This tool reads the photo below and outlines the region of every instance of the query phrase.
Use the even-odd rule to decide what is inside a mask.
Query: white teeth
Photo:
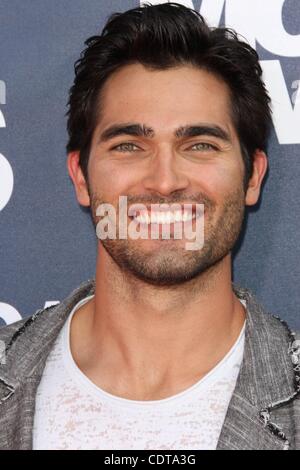
[[[175,221],[181,221],[182,219],[182,215],[181,211],[177,211],[176,213],[175,211]]]
[[[176,222],[185,222],[195,218],[195,214],[188,213],[179,211],[173,212],[168,212],[157,212],[145,213],[142,215],[136,215],[135,218],[139,223],[148,224],[152,223],[161,224],[168,224]]]
[[[190,214],[184,213],[182,219],[183,217],[183,221],[186,221],[191,219],[192,217]]]
[[[174,220],[174,214],[165,214],[165,223],[170,223],[174,222],[175,218]]]

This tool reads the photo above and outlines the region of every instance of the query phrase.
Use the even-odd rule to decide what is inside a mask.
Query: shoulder
[[[37,310],[36,312],[22,319],[5,326],[0,327],[0,352],[2,353],[7,352],[15,341],[34,321],[38,316],[42,316],[43,313],[55,306],[51,306],[46,308]]]
[[[281,339],[291,338],[294,336],[299,336],[300,332],[293,331],[288,322],[283,319],[285,315],[278,315],[271,312],[265,307],[251,290],[233,283],[233,291],[239,299],[246,302],[248,316],[248,320],[257,330],[261,335],[273,337],[274,340],[277,336]]]
[[[7,325],[1,326],[0,329],[0,341],[6,341],[13,337],[16,332],[18,331],[32,319],[35,314],[31,315],[23,318],[22,319]]]
[[[55,340],[69,314],[76,304],[83,298],[95,293],[95,284],[94,279],[90,279],[82,284],[71,292],[62,302],[38,310],[31,315],[9,325],[0,328],[0,351],[3,358],[3,352],[7,361],[11,360],[15,364],[23,355],[32,356],[33,360],[35,356],[40,357],[42,349],[46,352],[51,343]]]
[[[41,320],[50,322],[55,321],[59,321],[62,317],[62,320],[75,304],[84,297],[95,293],[95,283],[94,279],[90,279],[84,282],[70,293],[63,301],[53,305],[39,309],[32,314],[22,319],[8,325],[0,327],[0,340],[5,342],[14,337],[14,336],[23,332],[32,324],[39,325],[43,322],[35,320]]]

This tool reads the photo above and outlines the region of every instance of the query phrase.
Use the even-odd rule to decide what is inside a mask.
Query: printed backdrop
[[[94,276],[96,252],[96,239],[88,212],[78,206],[70,179],[67,174],[65,147],[67,137],[65,115],[68,90],[73,80],[73,65],[83,47],[86,38],[101,31],[109,15],[116,11],[124,11],[140,4],[135,0],[0,0],[0,324],[10,323],[32,313],[50,302],[60,301],[83,281]],[[300,91],[300,0],[197,0],[181,2],[200,11],[212,26],[224,25],[237,29],[258,51],[264,71],[265,81],[272,97],[275,121],[269,148],[269,172],[264,187],[260,203],[248,214],[242,236],[234,254],[234,281],[239,285],[250,288],[269,311],[289,321],[292,327],[300,327],[300,244],[298,240],[300,229]]]

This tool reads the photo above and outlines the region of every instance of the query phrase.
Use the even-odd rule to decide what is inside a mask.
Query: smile
[[[170,212],[163,213],[159,212],[148,214],[150,213],[141,214],[134,217],[136,221],[145,224],[155,223],[158,224],[169,224],[177,222],[184,222],[189,221],[197,217],[195,214],[182,213],[178,211],[174,213]]]
[[[163,210],[165,209],[157,210],[147,210],[137,210],[136,213],[131,218],[138,223],[147,225],[152,224],[168,224],[189,222],[199,217],[201,212],[198,210],[190,204],[186,208],[185,206],[184,210]]]

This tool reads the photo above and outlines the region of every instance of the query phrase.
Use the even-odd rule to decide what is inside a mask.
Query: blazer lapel
[[[247,401],[246,399],[235,392],[231,400],[218,442],[217,450],[285,450],[285,442],[281,439],[271,433],[268,428],[264,427],[263,423],[259,418],[260,410]]]
[[[238,298],[246,300],[247,308],[244,355],[235,390],[231,399],[216,449],[257,450],[286,450],[290,448],[289,436],[293,435],[292,422],[292,415],[283,430],[277,422],[276,412],[281,406],[294,399],[298,392],[295,388],[295,374],[291,358],[289,354],[290,345],[293,340],[293,335],[282,321],[266,313],[251,291],[233,285],[233,289]]]

